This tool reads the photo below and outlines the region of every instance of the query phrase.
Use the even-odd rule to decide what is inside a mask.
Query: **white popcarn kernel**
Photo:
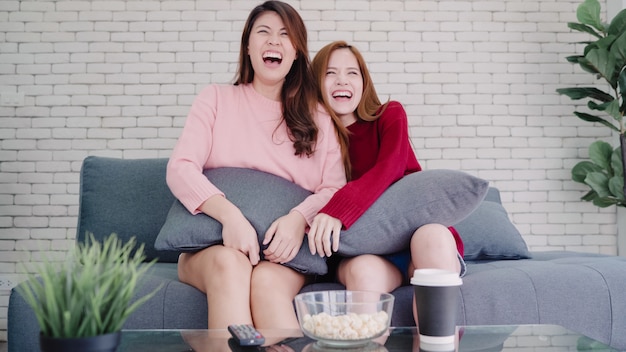
[[[383,311],[373,314],[360,314],[352,313],[336,316],[332,316],[326,313],[321,313],[313,315],[307,314],[303,320],[303,328],[313,335],[321,338],[339,340],[354,340],[371,338],[382,332],[387,328],[388,314]]]

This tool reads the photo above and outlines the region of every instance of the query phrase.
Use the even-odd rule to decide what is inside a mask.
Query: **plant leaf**
[[[618,200],[615,199],[610,197],[598,197],[593,200],[593,204],[599,207],[603,208],[618,204],[619,204]]]
[[[621,147],[616,147],[618,148],[615,148],[611,157],[611,167],[613,171],[615,176],[619,176],[622,177],[624,176],[623,161],[621,149]]]
[[[592,42],[587,45],[588,50],[585,51],[585,55],[588,54],[591,49],[602,49],[608,51],[606,52],[610,52],[610,49],[614,43],[618,36],[614,35],[607,35],[607,36],[599,39],[594,42]]]
[[[611,195],[609,190],[608,183],[609,177],[608,179],[607,175],[601,172],[590,172],[585,179],[585,183],[591,187],[598,195],[599,198],[608,197]]]
[[[581,68],[585,71],[591,73],[595,75],[599,75],[601,74],[595,66],[584,57],[582,57],[578,59],[578,63]]]
[[[610,52],[616,59],[616,67],[620,68],[624,67],[624,63],[626,59],[626,32],[622,32],[615,40],[610,47]]]
[[[591,190],[587,193],[582,197],[581,196],[581,200],[588,201],[593,201],[596,197],[597,199],[597,194],[595,191]]]
[[[608,187],[611,194],[611,195],[620,200],[624,201],[626,198],[624,192],[624,178],[621,176],[614,176],[609,179],[608,183]]]
[[[599,31],[604,32],[605,29],[600,19],[600,3],[596,0],[586,0],[577,7],[576,14],[578,21],[584,24],[591,26],[595,28]]]
[[[619,116],[620,118],[619,104],[617,100],[613,100],[613,101],[601,104],[598,104],[592,101],[589,101],[587,105],[589,108],[593,110],[604,111],[608,114],[617,119]]]
[[[618,34],[626,32],[626,9],[623,9],[612,19],[610,24],[608,27],[607,32],[610,34],[618,35]]]
[[[593,101],[589,101],[587,104],[587,107],[592,110],[603,111],[605,111],[606,110],[608,106],[606,103],[600,104],[598,104]]]
[[[597,122],[602,124],[612,129],[612,130],[619,131],[619,129],[608,121],[602,118],[592,115],[585,113],[578,112],[574,112],[575,115],[581,119],[585,121],[592,122]]]
[[[618,91],[621,97],[622,97],[626,96],[626,70],[622,70],[619,75],[618,80]],[[620,108],[620,112],[623,114],[626,109],[626,99],[621,99],[622,102]],[[621,116],[618,120],[618,122],[622,120]]]
[[[589,156],[593,163],[599,166],[602,170],[602,172],[608,174],[609,177],[613,175],[613,171],[611,168],[611,159],[613,152],[613,148],[609,143],[602,141],[594,141],[589,147]]]
[[[597,88],[593,87],[575,87],[571,88],[560,88],[556,90],[559,94],[563,94],[569,97],[573,100],[577,100],[585,98],[590,98],[604,102],[609,102],[614,100],[613,96]]]
[[[578,60],[585,57],[582,55],[573,55],[571,56],[567,56],[566,59],[568,62],[573,63],[577,63],[580,61]]]
[[[612,82],[611,79],[613,77],[615,70],[615,57],[605,48],[594,48],[585,55],[585,59],[587,59],[592,66],[596,68],[599,73],[610,83],[613,88],[616,88],[616,82]]]
[[[567,24],[569,28],[577,31],[584,32],[585,32],[594,36],[598,38],[602,38],[602,35],[600,34],[595,30],[591,27],[582,23],[568,22]]]
[[[590,161],[581,161],[573,167],[571,172],[573,181],[581,183],[585,183],[585,179],[589,173],[594,172],[600,172],[603,170],[599,166]]]

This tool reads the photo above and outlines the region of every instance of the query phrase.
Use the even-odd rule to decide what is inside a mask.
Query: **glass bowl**
[[[394,301],[394,296],[387,293],[364,291],[331,290],[327,291],[315,291],[298,294],[295,298],[296,312],[300,326],[304,334],[322,345],[332,347],[355,347],[369,344],[372,340],[387,332],[390,324]]]

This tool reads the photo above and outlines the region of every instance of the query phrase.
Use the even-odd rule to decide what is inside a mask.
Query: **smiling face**
[[[258,16],[251,29],[247,50],[254,72],[254,80],[266,85],[272,85],[281,84],[289,72],[296,57],[296,50],[290,39],[289,35],[281,18],[276,12],[270,11],[266,11]]]
[[[332,109],[341,120],[344,125],[348,125],[357,120],[355,112],[363,94],[363,77],[357,60],[353,53],[347,48],[341,48],[334,51],[330,54],[324,80],[324,93]]]

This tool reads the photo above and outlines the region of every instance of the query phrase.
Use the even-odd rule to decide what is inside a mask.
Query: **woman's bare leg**
[[[262,261],[252,270],[251,289],[251,303],[252,315],[255,327],[260,328],[268,328],[299,329],[299,325],[294,308],[293,301],[295,297],[305,284],[306,276],[290,268],[280,264],[273,263],[266,261]]]
[[[434,268],[443,269],[460,273],[461,267],[457,255],[457,249],[455,240],[450,230],[445,226],[438,224],[427,224],[417,229],[413,235],[410,243],[412,268]],[[412,270],[408,275],[412,277]]]
[[[253,323],[250,308],[250,285],[252,266],[248,258],[242,252],[220,245],[215,245],[193,254],[188,253],[180,255],[178,263],[178,274],[180,281],[192,285],[207,295],[208,311],[208,329],[224,329],[230,324],[236,324]]]
[[[388,293],[400,286],[402,282],[402,274],[399,269],[389,261],[379,256],[368,254],[342,260],[339,265],[337,274],[340,282],[349,290],[358,290],[382,292]]]
[[[413,234],[410,245],[411,251],[411,263],[409,266],[409,279],[413,274],[413,269],[430,268],[443,269],[460,273],[461,269],[461,265],[457,256],[458,254],[455,240],[450,230],[445,226],[438,224],[427,224],[417,229]],[[418,319],[418,315],[415,303],[415,298],[413,298],[413,311],[414,319],[417,325]]]
[[[403,279],[402,274],[398,268],[389,261],[382,257],[376,255],[366,254],[355,257],[344,259],[340,261],[337,271],[337,275],[339,282],[346,286],[346,290],[380,292],[389,293],[401,285]],[[384,345],[388,337],[384,335],[374,340],[374,341],[380,344]],[[362,313],[375,313],[374,307],[367,307]]]

